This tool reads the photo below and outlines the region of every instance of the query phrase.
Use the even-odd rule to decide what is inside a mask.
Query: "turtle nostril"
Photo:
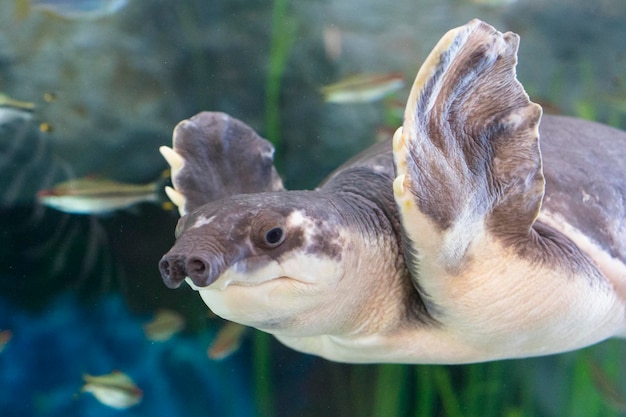
[[[207,268],[205,264],[202,260],[196,258],[192,258],[194,259],[189,260],[187,266],[189,273],[198,274],[203,274]]]
[[[159,269],[163,280],[166,285],[170,288],[177,288],[184,279],[185,277],[184,265],[183,265],[181,257],[174,256],[170,255],[165,255],[159,263]]]
[[[196,256],[193,256],[187,259],[186,266],[187,275],[191,278],[194,283],[199,286],[204,286],[208,285],[207,279],[210,273],[210,264],[201,258]]]
[[[159,265],[159,269],[161,274],[163,278],[169,278],[171,274],[170,265],[169,261],[164,258],[160,261]]]

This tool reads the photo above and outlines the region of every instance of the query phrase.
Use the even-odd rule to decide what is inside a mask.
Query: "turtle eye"
[[[285,220],[282,214],[271,211],[263,211],[254,218],[252,219],[251,228],[251,237],[253,242],[259,247],[263,249],[272,249],[281,245],[285,240],[287,233],[285,227]]]
[[[284,241],[285,235],[284,230],[280,227],[273,227],[266,232],[264,237],[265,243],[268,247],[273,248],[278,246]]]

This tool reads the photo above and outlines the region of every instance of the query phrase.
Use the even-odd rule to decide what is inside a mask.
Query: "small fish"
[[[65,212],[75,214],[104,214],[129,207],[144,202],[160,202],[159,190],[160,181],[147,184],[129,184],[101,178],[86,177],[79,179],[73,179],[58,184],[51,189],[39,191],[37,196],[40,203],[46,206]]]
[[[144,332],[147,339],[156,342],[169,340],[174,335],[183,329],[185,324],[182,315],[175,311],[166,309],[161,309],[157,311],[153,320],[143,326]]]
[[[405,83],[403,75],[399,73],[393,72],[394,73],[376,74],[359,74],[350,76],[336,83],[320,88],[325,102],[336,103],[347,103],[370,102],[379,100],[390,94],[403,88]]]
[[[88,392],[94,395],[95,398],[103,404],[116,409],[125,409],[133,406],[141,402],[143,395],[143,391],[137,387],[131,378],[127,375],[119,371],[113,371],[112,373],[99,376],[83,375],[84,383],[82,388],[82,392]]]
[[[11,331],[9,330],[4,330],[0,331],[0,353],[2,352],[11,339],[13,335]]]
[[[31,111],[35,109],[35,103],[14,99],[4,93],[0,93],[0,107],[10,107],[18,109],[27,111]]]
[[[42,11],[57,17],[68,19],[78,19],[93,20],[115,14],[127,5],[128,0],[15,0],[16,17],[23,18],[27,16],[32,11]]]
[[[227,321],[218,332],[215,338],[207,350],[207,354],[210,359],[219,360],[226,358],[236,351],[240,348],[242,338],[246,331],[247,327],[237,323]]]

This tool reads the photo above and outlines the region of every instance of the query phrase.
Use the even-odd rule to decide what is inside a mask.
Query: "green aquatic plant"
[[[256,330],[253,343],[254,377],[254,386],[259,416],[266,417],[270,417],[275,415],[275,393],[273,389],[271,362],[271,350],[272,336]]]
[[[405,389],[389,389],[405,381],[410,368],[406,366],[391,364],[387,364],[378,366],[377,384],[374,396],[374,408],[373,406],[374,415],[387,416],[396,416],[401,415],[403,402],[407,401],[405,399],[409,394]]]
[[[334,415],[382,416],[443,417],[524,417],[560,415],[594,417],[618,417],[623,415],[626,400],[620,382],[624,351],[619,341],[612,341],[582,351],[565,354],[551,358],[533,358],[454,366],[436,365],[384,365],[374,366],[354,365],[350,370],[351,392],[349,396],[337,398],[349,404],[341,404]],[[544,378],[547,361],[553,361],[555,371],[549,379]],[[346,379],[334,376],[332,386],[339,390]],[[551,400],[549,404],[542,402],[542,398]]]
[[[297,28],[297,22],[294,17],[289,15],[288,10],[288,0],[274,0],[273,5],[271,27],[271,33],[269,53],[266,82],[265,109],[265,120],[266,130],[265,135],[275,147],[278,151],[280,143],[280,99],[281,83],[289,54],[294,41]]]

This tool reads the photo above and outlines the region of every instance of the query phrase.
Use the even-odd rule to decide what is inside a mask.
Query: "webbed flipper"
[[[431,276],[454,275],[467,266],[469,246],[486,234],[506,239],[527,239],[541,206],[544,190],[538,127],[542,112],[540,106],[531,102],[515,74],[519,36],[512,33],[501,33],[483,22],[474,19],[466,25],[448,32],[430,54],[417,75],[406,108],[403,127],[396,132],[393,145],[397,176],[394,185],[394,193],[413,258],[409,262],[415,278],[418,269],[426,268]]]
[[[274,147],[266,140],[257,135],[255,131],[242,122],[224,113],[216,112],[202,112],[189,119],[182,121],[175,127],[173,135],[173,148],[162,146],[160,151],[171,167],[173,188],[166,189],[169,197],[178,206],[181,216],[205,204],[231,195],[284,190],[282,182],[273,164]]]

